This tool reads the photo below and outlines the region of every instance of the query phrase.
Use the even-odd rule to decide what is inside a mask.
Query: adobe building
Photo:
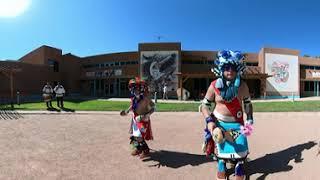
[[[131,52],[123,52],[103,54],[84,57],[79,57],[70,53],[64,55],[61,49],[46,46],[42,46],[32,51],[18,60],[12,61],[0,61],[0,98],[4,98],[15,96],[18,90],[21,96],[37,99],[41,99],[42,89],[46,82],[50,82],[53,86],[59,82],[64,86],[69,96],[114,97],[127,97],[129,92],[127,86],[129,79],[138,76],[142,77],[148,80],[151,86],[150,90],[160,92],[164,84],[167,84],[170,97],[176,98],[178,90],[182,87],[190,92],[190,98],[195,99],[202,98],[212,80],[216,78],[210,70],[213,66],[217,51],[186,51],[181,48],[181,43],[139,43],[137,51]],[[319,96],[320,66],[320,59],[300,56],[300,52],[297,50],[278,48],[263,48],[257,53],[245,53],[245,60],[247,68],[243,77],[248,84],[252,98],[298,98],[308,96]]]

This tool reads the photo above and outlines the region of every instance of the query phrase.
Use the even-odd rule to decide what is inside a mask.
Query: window
[[[193,64],[193,61],[182,61],[182,64]]]
[[[304,83],[304,91],[310,91],[308,90],[309,88],[309,83],[310,82],[306,81]]]
[[[312,80],[310,83],[310,91],[314,91],[315,89],[314,88],[314,84],[315,84]]]
[[[312,81],[305,81],[304,91],[314,91],[315,89],[314,90],[315,83]]]
[[[84,68],[91,68],[95,66],[91,64],[86,64],[88,65],[83,65]]]
[[[95,80],[96,90],[97,90],[101,89],[99,88],[100,84],[100,81],[99,80]]]
[[[119,62],[115,62],[115,66],[119,66]]]
[[[49,58],[48,63],[51,70],[52,68],[53,72],[59,72],[59,63],[57,61],[50,59]]]
[[[182,61],[182,64],[190,64],[190,61]]]
[[[247,62],[246,65],[247,66],[258,66],[258,63]]]
[[[125,65],[125,62],[120,62],[121,67],[122,66]]]
[[[94,80],[92,80],[89,82],[90,86],[90,95],[94,95]]]
[[[95,76],[98,77],[102,77],[102,72],[95,72]]]

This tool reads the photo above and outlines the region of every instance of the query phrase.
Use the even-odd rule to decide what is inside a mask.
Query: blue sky
[[[194,1],[180,0],[62,0],[32,0],[29,9],[19,16],[14,18],[0,18],[0,59],[17,59],[41,45],[48,45],[62,49],[64,54],[70,52],[79,56],[86,56],[112,52],[137,51],[139,42],[158,42],[157,35],[162,36],[161,42],[182,42],[182,50],[218,50],[223,49],[240,50],[246,52],[258,52],[263,46],[289,48],[301,50],[301,55],[308,54],[313,56],[320,55],[320,2],[313,0],[296,1],[278,0],[200,0]]]

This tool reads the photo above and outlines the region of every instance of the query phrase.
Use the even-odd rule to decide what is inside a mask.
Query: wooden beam
[[[189,78],[188,76],[186,77],[185,78],[183,81],[184,84]]]

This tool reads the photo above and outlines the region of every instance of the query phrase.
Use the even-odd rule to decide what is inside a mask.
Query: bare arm
[[[130,111],[131,109],[131,105],[127,108],[129,109],[123,110],[121,110],[120,115],[123,116],[127,115]]]
[[[205,97],[202,101],[200,112],[201,110],[202,114],[204,117],[205,118],[209,116],[210,116],[212,107],[212,103],[214,102],[215,97],[214,90],[212,86],[210,86],[207,91]]]
[[[215,126],[214,120],[211,117],[211,112],[213,107],[212,103],[214,102],[215,98],[214,88],[211,86],[209,86],[209,87],[206,94],[204,99],[203,99],[201,104],[199,108],[207,124],[207,126],[210,132],[212,132]]]

